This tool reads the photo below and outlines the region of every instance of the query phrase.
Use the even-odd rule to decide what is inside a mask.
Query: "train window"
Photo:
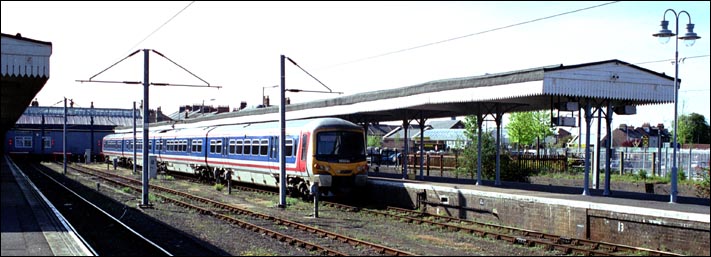
[[[292,139],[289,139],[285,140],[285,156],[289,157],[292,156],[293,156],[293,141]]]
[[[242,154],[243,141],[241,140],[237,140],[236,143],[236,149],[235,154]]]
[[[243,154],[248,155],[251,153],[251,141],[249,140],[245,140],[244,143]]]
[[[235,154],[236,148],[236,144],[235,140],[229,140],[228,146],[229,144],[228,154]]]
[[[192,140],[191,143],[191,152],[195,153],[197,152],[201,152],[201,141],[200,144],[198,140]]]
[[[259,140],[257,139],[253,139],[252,142],[252,151],[251,149],[252,155],[259,155]]]
[[[155,149],[157,151],[161,151],[162,149],[162,140],[156,140],[156,144]]]
[[[43,148],[51,148],[51,137],[45,136],[46,137],[42,137]]]
[[[32,137],[30,136],[16,136],[15,139],[15,147],[18,148],[32,148]]]
[[[260,155],[265,156],[268,154],[268,149],[269,141],[266,139],[262,139],[260,142]]]
[[[181,151],[183,152],[187,152],[187,139],[185,140],[181,140],[181,149],[182,147]]]
[[[302,147],[301,149],[302,153],[301,158],[302,160],[306,160],[307,156],[308,138],[308,135],[306,134],[304,134],[302,138]]]
[[[221,153],[222,149],[222,140],[210,140],[210,153]]]

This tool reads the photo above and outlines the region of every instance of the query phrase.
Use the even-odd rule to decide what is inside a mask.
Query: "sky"
[[[284,54],[333,91],[345,94],[288,93],[292,104],[370,91],[403,87],[441,79],[474,76],[561,64],[571,65],[616,59],[674,77],[674,39],[664,45],[651,35],[661,30],[660,23],[664,16],[674,33],[676,24],[675,16],[666,9],[688,12],[700,38],[691,48],[679,41],[679,58],[687,58],[679,64],[680,88],[678,106],[679,114],[700,113],[709,121],[710,82],[709,77],[710,5],[708,1],[600,2],[548,2],[544,1],[506,2],[439,1],[433,2],[151,2],[31,2],[1,1],[1,32],[52,43],[50,78],[36,97],[41,106],[61,106],[62,97],[73,99],[77,107],[90,107],[92,100],[96,108],[129,108],[143,99],[143,87],[139,85],[108,83],[81,83],[76,81],[89,79],[107,81],[143,81],[143,52],[126,58],[139,49],[151,49],[161,53],[173,62],[154,53],[150,54],[150,82],[219,87],[150,87],[149,108],[160,107],[166,115],[177,111],[179,106],[195,104],[238,106],[243,100],[250,106],[260,105],[263,92],[277,105],[278,89],[272,86],[280,84],[280,56]],[[645,122],[671,127],[674,119],[673,103],[638,107],[636,115],[613,116],[613,129],[622,123],[638,126]],[[286,64],[286,87],[307,90],[328,90],[295,65]],[[679,30],[683,34],[690,17],[682,13],[679,18]]]

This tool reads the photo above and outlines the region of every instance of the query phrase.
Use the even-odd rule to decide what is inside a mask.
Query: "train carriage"
[[[279,187],[279,129],[278,122],[238,124],[157,131],[151,132],[149,153],[156,155],[159,167],[169,172],[177,172],[194,174],[210,179],[230,178],[235,181],[274,187]],[[285,150],[285,160],[288,191],[308,195],[308,190],[314,182],[318,182],[322,192],[347,192],[354,188],[364,186],[367,179],[367,170],[365,154],[365,137],[362,127],[341,119],[330,118],[288,121],[286,125]],[[106,136],[104,145],[108,145],[106,153],[119,158],[132,159],[132,133]],[[117,144],[123,144],[123,152],[119,154],[118,148],[111,148]],[[137,161],[140,166],[142,157],[142,151],[137,151]]]

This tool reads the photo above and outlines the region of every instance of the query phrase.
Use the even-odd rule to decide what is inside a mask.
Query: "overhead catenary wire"
[[[434,45],[448,42],[464,38],[487,33],[522,25],[539,21],[553,18],[565,15],[600,7],[612,4],[619,2],[620,1],[614,1],[597,5],[561,13],[544,17],[526,21],[517,23],[510,25],[495,28],[452,38],[425,44],[398,50],[376,55],[342,63],[336,64],[326,68],[330,68],[353,63],[377,58],[412,50]]]
[[[674,63],[674,59],[662,59],[664,60],[659,60],[642,62],[636,63],[636,65],[652,63],[665,62],[671,62],[672,64]],[[708,55],[700,55],[687,57],[679,58],[679,62],[682,63],[687,59],[692,59],[696,58],[709,57],[710,55],[706,54]]]
[[[300,66],[294,61],[290,58],[288,57],[285,58],[288,60],[294,65],[303,71],[308,75],[314,79],[329,90],[330,93],[333,93],[333,91],[323,83]],[[293,89],[290,91],[296,92],[297,89]],[[308,91],[311,92],[317,92],[315,91]],[[301,90],[299,91],[303,91],[305,92],[307,91]]]
[[[152,50],[153,52],[166,59],[169,61],[182,69],[200,80],[206,84],[207,84],[208,87],[210,87],[210,84],[209,83],[193,73],[182,66],[178,64],[166,56],[159,52],[155,50]],[[216,87],[219,88],[221,87]]]
[[[196,1],[192,1],[182,9],[175,14],[165,22],[153,31],[150,33],[144,38],[130,48],[129,49],[128,51],[135,48],[154,34],[161,29],[175,18],[193,4]]]

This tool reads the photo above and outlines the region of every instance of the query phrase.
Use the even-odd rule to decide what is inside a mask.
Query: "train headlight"
[[[314,164],[314,169],[317,170],[322,170],[327,172],[330,171],[330,166],[318,164],[316,164],[318,163]]]
[[[362,172],[367,170],[368,166],[367,168],[367,165],[361,165],[363,166],[358,166],[357,169],[358,172]]]

